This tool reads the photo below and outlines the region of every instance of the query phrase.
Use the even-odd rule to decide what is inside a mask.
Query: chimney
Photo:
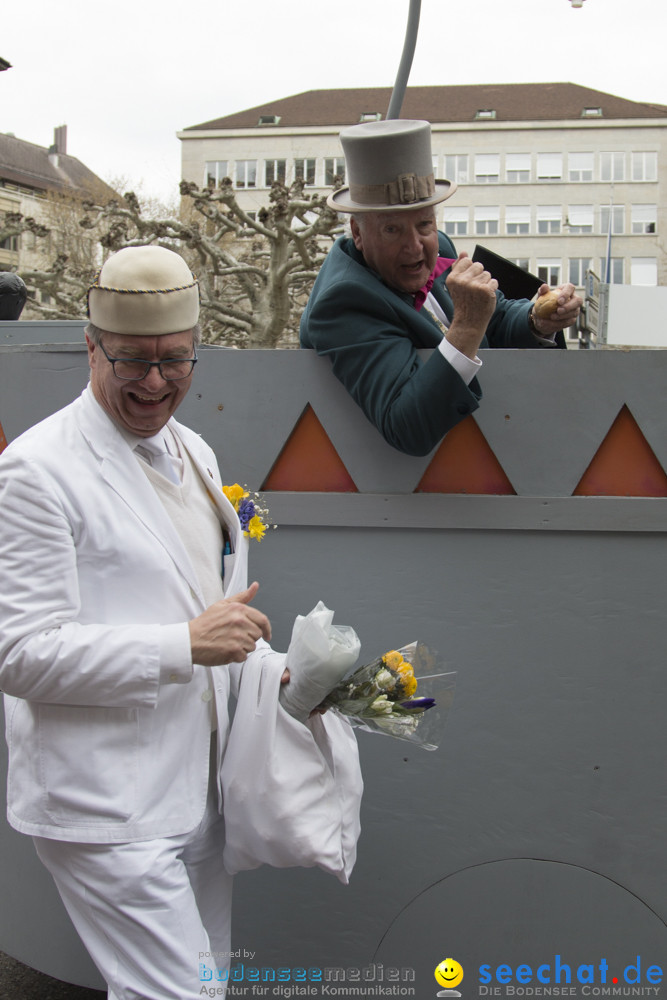
[[[67,151],[67,125],[62,125],[54,129],[54,140],[55,152],[58,154],[66,155]]]
[[[67,126],[64,125],[54,128],[54,143],[48,148],[48,157],[51,164],[55,167],[59,167],[59,157],[66,154]]]

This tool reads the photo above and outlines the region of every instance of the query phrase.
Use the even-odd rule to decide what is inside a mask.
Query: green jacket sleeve
[[[469,387],[436,349],[425,362],[418,354],[418,348],[435,348],[441,339],[441,333],[435,324],[391,293],[376,279],[377,293],[369,283],[343,274],[339,280],[332,282],[310,302],[302,323],[302,345],[314,348],[319,354],[330,358],[334,373],[390,445],[407,454],[424,455],[431,451],[447,432],[477,407],[481,392],[475,379]],[[416,324],[418,333],[407,325]]]

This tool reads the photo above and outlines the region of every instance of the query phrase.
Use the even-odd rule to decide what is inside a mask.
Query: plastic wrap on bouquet
[[[323,707],[333,708],[358,727],[414,743],[427,750],[438,749],[448,712],[452,704],[455,690],[456,672],[443,672],[440,655],[419,640],[408,645],[388,652],[371,663],[359,668],[334,688],[323,701]]]
[[[354,629],[348,626],[333,626],[334,612],[330,610],[320,601],[308,615],[296,617],[289,647],[286,656],[285,665],[290,671],[290,682],[281,687],[279,698],[284,710],[303,723],[356,662],[360,652],[360,642]]]

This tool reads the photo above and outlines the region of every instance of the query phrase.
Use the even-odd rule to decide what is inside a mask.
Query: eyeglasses
[[[114,374],[118,379],[137,381],[144,379],[153,367],[157,367],[162,378],[167,381],[183,380],[191,374],[198,359],[195,351],[193,358],[185,359],[164,359],[158,362],[150,362],[143,359],[115,358],[108,355],[101,341],[99,345],[106,359],[111,363]]]

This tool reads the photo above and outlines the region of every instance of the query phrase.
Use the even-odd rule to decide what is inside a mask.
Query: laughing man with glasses
[[[107,983],[109,1000],[125,998],[196,1000],[201,994],[199,955],[215,955],[222,980],[229,966],[232,880],[224,866],[225,827],[218,790],[218,765],[224,760],[231,731],[227,699],[249,669],[273,670],[288,680],[283,657],[267,645],[271,632],[269,619],[252,604],[259,584],[247,585],[247,543],[234,508],[224,494],[214,451],[198,435],[172,417],[191,386],[199,338],[199,287],[183,258],[165,248],[128,247],[109,257],[88,293],[91,322],[86,330],[91,382],[77,400],[17,438],[0,456],[0,687],[4,691],[9,751],[8,818],[15,830],[32,836],[40,859],[52,874],[73,923]],[[352,830],[362,782],[358,779],[355,802],[344,818],[344,830]],[[357,749],[340,747],[352,774]],[[306,772],[300,757],[290,762],[297,776]],[[244,729],[238,738],[248,747],[251,738]]]

